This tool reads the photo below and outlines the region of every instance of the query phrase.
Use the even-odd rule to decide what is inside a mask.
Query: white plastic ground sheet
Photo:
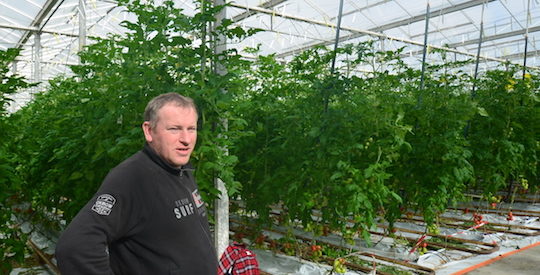
[[[490,242],[495,241],[499,246],[499,250],[493,253],[485,255],[476,255],[460,260],[456,260],[445,263],[437,267],[436,275],[449,275],[475,265],[499,256],[518,249],[540,242],[540,236],[522,236],[513,234],[501,233],[496,233],[492,234],[482,234],[482,242]],[[483,216],[488,222],[497,223],[517,225],[523,225],[535,228],[540,228],[540,224],[538,217],[520,216],[514,216],[514,221],[507,221],[505,216],[494,214],[483,214]],[[501,203],[496,209],[506,209],[511,208],[517,211],[521,210],[536,211],[540,211],[540,203],[514,203],[513,205]],[[445,214],[452,215],[457,215],[463,218],[468,216],[455,211],[451,211]],[[521,230],[515,230],[519,232]]]
[[[32,275],[54,275],[56,274],[50,271],[45,267],[34,267],[32,268],[16,268],[12,270],[9,274],[10,275],[27,275],[31,274]]]
[[[540,241],[540,236],[526,236],[508,233],[482,233],[482,226],[477,229],[447,228],[440,224],[440,235],[457,237],[463,239],[479,241],[489,244],[495,243],[499,246],[498,250],[490,254],[475,254],[458,250],[446,249],[430,250],[423,255],[411,251],[411,247],[400,244],[394,239],[373,234],[372,239],[373,245],[368,248],[363,240],[357,240],[355,245],[344,244],[340,236],[334,235],[315,237],[310,233],[297,229],[292,229],[293,234],[339,245],[359,251],[372,253],[420,265],[429,268],[434,269],[437,275],[448,275],[514,250],[522,248]],[[272,252],[256,250],[263,271],[273,274],[328,274],[329,266],[310,262],[293,257],[272,254]],[[537,217],[529,216],[515,216],[511,222],[504,213],[498,213],[482,214],[483,220],[489,223],[497,223],[507,225],[522,225],[540,229],[540,222]],[[473,221],[474,207],[467,213],[461,210],[450,210],[442,216]],[[398,222],[394,225],[399,228],[425,232],[425,227],[422,223],[404,222]],[[516,203],[511,206],[516,213],[520,210],[540,211],[540,204],[522,203]],[[278,239],[284,235],[275,232],[267,231],[263,233],[273,239]],[[398,231],[399,235],[417,239],[421,235]],[[490,246],[471,245],[470,249],[491,249]],[[532,233],[534,230],[520,229],[511,229],[516,232]],[[497,209],[505,209],[510,208],[508,204],[499,204]],[[287,228],[276,226],[275,230],[287,233]],[[430,236],[426,236],[425,240],[429,242]],[[375,230],[383,233],[383,228]],[[354,274],[365,274],[363,273],[350,273]],[[393,264],[383,263],[387,265]]]
[[[485,236],[484,242],[493,239],[499,240],[499,250],[493,253],[484,255],[473,254],[459,251],[442,249],[438,250],[432,250],[420,256],[415,260],[410,262],[430,268],[435,269],[437,275],[449,275],[469,267],[506,253],[535,243],[540,241],[540,237],[513,238],[502,234],[489,234]],[[306,261],[298,258],[279,254],[274,254],[270,251],[254,250],[260,263],[261,270],[271,274],[303,274],[310,275],[327,274],[331,267],[327,265]],[[394,256],[394,258],[402,258],[415,257],[404,250],[398,255],[393,251],[384,251],[371,248],[366,250],[380,255],[389,256]],[[350,271],[346,274],[366,274],[359,272],[352,272]]]
[[[299,258],[280,254],[274,254],[270,251],[262,250],[252,250],[256,255],[261,270],[274,275],[328,275],[330,270],[333,269],[329,265],[311,262],[300,259]],[[346,275],[366,274],[349,271],[343,274]]]
[[[485,255],[478,255],[461,260],[457,261],[452,261],[445,264],[439,267],[436,272],[437,275],[446,275],[454,273],[475,265],[499,256],[517,249],[519,249],[538,242],[540,241],[540,237],[536,236],[534,237],[527,237],[520,240],[516,240],[508,241],[504,244],[500,244],[500,249],[493,253]]]
[[[57,237],[55,233],[49,232],[49,234],[45,234],[28,222],[27,221],[23,221],[12,215],[12,220],[20,224],[21,231],[25,234],[29,235],[29,238],[40,250],[46,254],[53,255],[55,251]],[[29,268],[16,268],[11,271],[8,275],[25,275],[29,274],[36,275],[54,275],[55,273],[48,268],[49,267],[45,265]],[[56,260],[53,258],[52,260],[53,264],[56,264]],[[28,255],[28,257],[33,257],[32,255]]]

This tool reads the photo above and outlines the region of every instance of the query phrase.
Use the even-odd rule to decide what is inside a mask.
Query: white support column
[[[214,182],[216,187],[221,193],[220,198],[215,200],[215,224],[214,241],[217,255],[219,259],[225,250],[229,243],[229,200],[227,190],[225,187],[225,183],[220,179],[216,178]]]
[[[14,60],[11,65],[11,71],[13,75],[16,75],[17,73],[18,68],[17,64],[18,66],[18,61]]]
[[[42,54],[41,37],[41,33],[39,32],[35,32],[37,33],[34,33],[33,61],[34,69],[33,74],[33,78],[34,82],[40,82],[41,80],[41,68]]]
[[[229,199],[227,190],[224,182],[217,177],[214,182],[216,187],[221,193],[220,197],[216,199],[214,204],[215,212],[215,226],[214,239],[216,251],[219,258],[225,250],[229,243]],[[226,37],[222,36],[214,37],[214,41],[216,46],[214,50],[216,54],[225,51],[227,46],[226,43]],[[226,7],[220,13],[216,15],[216,26],[220,26],[221,20],[226,18]],[[215,67],[218,74],[222,75],[226,74],[226,70],[218,63]],[[214,0],[214,5],[224,5],[226,1],[222,0]],[[227,121],[223,119],[222,123],[225,128],[227,127]],[[227,153],[227,147],[222,149]]]
[[[79,22],[79,51],[82,51],[84,47],[86,44],[86,7],[85,0],[79,0],[78,10]]]

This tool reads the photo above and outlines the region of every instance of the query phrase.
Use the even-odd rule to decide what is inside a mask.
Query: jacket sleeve
[[[129,183],[133,181],[111,173],[106,178],[99,190],[89,202],[81,209],[62,234],[56,245],[56,257],[59,268],[62,274],[113,274],[110,264],[108,252],[108,246],[116,240],[128,236],[136,225],[140,212],[135,206],[136,198]]]

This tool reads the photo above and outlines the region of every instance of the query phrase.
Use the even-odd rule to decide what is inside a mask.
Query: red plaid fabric
[[[228,246],[223,254],[220,259],[218,267],[218,275],[260,275],[259,265],[257,261],[256,256],[253,252],[245,248],[246,245],[235,242],[233,244]]]

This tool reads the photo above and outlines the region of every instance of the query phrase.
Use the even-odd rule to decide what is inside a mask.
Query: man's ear
[[[146,121],[142,123],[142,129],[144,133],[145,138],[148,143],[152,142],[152,131],[153,129],[151,127],[150,122]]]

